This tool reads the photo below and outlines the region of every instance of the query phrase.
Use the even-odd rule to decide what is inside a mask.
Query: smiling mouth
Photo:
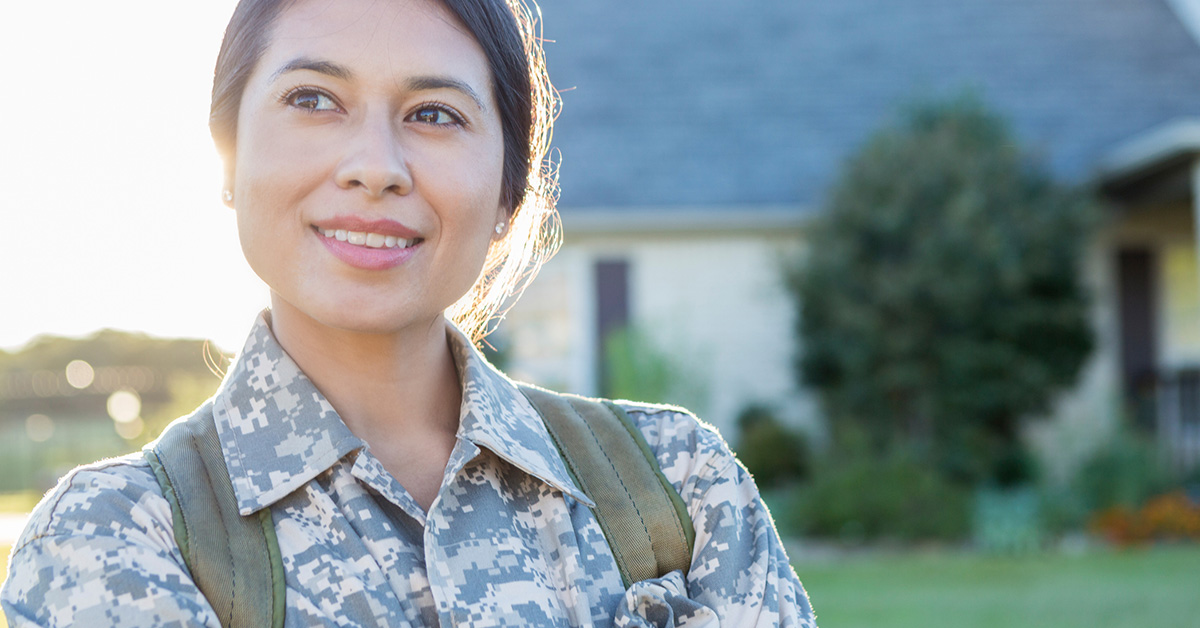
[[[317,229],[319,233],[325,237],[357,246],[379,249],[404,249],[409,248],[421,242],[423,238],[404,239],[372,232],[361,232],[329,229],[321,230]]]

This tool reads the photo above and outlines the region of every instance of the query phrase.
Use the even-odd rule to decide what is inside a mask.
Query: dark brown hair
[[[535,12],[521,0],[436,0],[461,22],[479,44],[489,64],[493,94],[501,123],[504,147],[502,201],[509,210],[510,225],[501,245],[491,247],[482,273],[470,292],[451,308],[452,319],[476,341],[494,328],[503,306],[512,304],[546,259],[552,256],[561,240],[559,221],[554,206],[557,199],[556,169],[546,159],[558,100],[546,73]],[[209,127],[225,168],[226,184],[231,186],[234,178],[238,115],[245,86],[269,43],[274,22],[295,0],[240,0],[227,26],[214,71]]]

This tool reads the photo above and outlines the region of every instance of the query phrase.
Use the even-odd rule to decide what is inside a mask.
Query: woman
[[[546,255],[545,234],[553,229],[553,182],[542,170],[553,105],[528,14],[499,0],[243,0],[227,29],[214,80],[211,127],[226,166],[225,203],[236,210],[244,255],[271,290],[271,309],[261,315],[216,396],[199,412],[212,414],[241,515],[269,511],[286,577],[286,621],[288,626],[630,626],[812,626],[812,612],[751,480],[716,434],[679,410],[624,403],[673,487],[681,494],[697,530],[691,569],[623,586],[611,552],[584,495],[575,486],[537,413],[510,382],[482,359],[473,346],[497,310]],[[138,454],[73,470],[39,505],[12,554],[9,578],[0,597],[11,626],[219,626],[216,614],[193,582],[173,533],[171,508],[145,459]]]

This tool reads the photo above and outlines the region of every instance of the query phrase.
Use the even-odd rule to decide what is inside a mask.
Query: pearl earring
[[[232,202],[233,198],[233,194],[231,190],[225,189],[222,193],[223,200],[227,203]]]
[[[495,227],[495,231],[497,235],[503,234],[506,226],[504,222],[499,222]]]

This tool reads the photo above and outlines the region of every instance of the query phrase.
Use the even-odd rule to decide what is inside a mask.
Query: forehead
[[[439,2],[431,0],[298,0],[283,10],[276,20],[259,69],[269,74],[280,65],[298,57],[309,57],[332,61],[349,68],[356,76],[382,78],[416,74],[452,74],[462,79],[485,83],[489,80],[488,61],[482,49],[468,30]]]

